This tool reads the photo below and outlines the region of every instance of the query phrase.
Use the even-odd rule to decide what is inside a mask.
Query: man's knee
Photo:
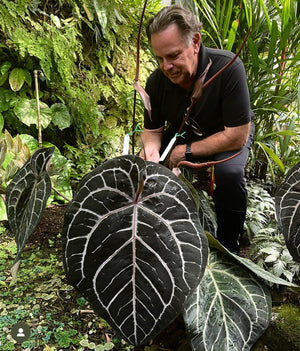
[[[242,167],[225,166],[221,167],[216,167],[215,170],[215,182],[217,186],[235,187],[240,185],[244,186],[245,182],[244,177],[244,168]]]

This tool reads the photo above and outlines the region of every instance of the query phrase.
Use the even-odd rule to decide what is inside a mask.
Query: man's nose
[[[162,62],[162,66],[163,70],[167,71],[169,70],[173,67],[173,63],[167,59],[165,57]]]

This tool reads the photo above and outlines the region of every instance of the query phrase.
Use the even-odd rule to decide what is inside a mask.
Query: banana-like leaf
[[[96,313],[106,320],[125,339],[130,343],[135,345],[144,344],[170,324],[181,312],[188,297],[198,285],[204,273],[208,252],[207,238],[200,224],[196,206],[188,187],[167,168],[132,155],[126,155],[109,160],[90,173],[83,181],[67,209],[62,233],[65,269],[68,280],[76,287],[89,302]]]
[[[259,280],[248,270],[239,265],[233,260],[218,250],[213,249],[209,255],[208,265],[201,283],[189,299],[184,312],[184,318],[188,333],[190,334],[192,350],[199,351],[242,351],[250,350],[255,341],[258,339],[268,326],[271,309],[271,301],[270,292],[263,282]]]
[[[298,162],[288,173],[284,181],[275,194],[275,203],[277,218],[280,229],[283,234],[288,248],[294,260],[300,263],[300,162]]]
[[[9,225],[14,235],[18,251],[14,262],[14,266],[19,262],[21,254],[27,239],[39,222],[44,209],[51,192],[51,183],[50,178],[47,172],[47,167],[52,157],[55,147],[38,149],[16,174],[6,189],[6,208]]]

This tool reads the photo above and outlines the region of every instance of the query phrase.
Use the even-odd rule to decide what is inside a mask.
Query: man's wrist
[[[185,155],[185,159],[186,161],[190,161],[190,163],[193,159],[193,157],[191,149],[191,145],[189,142],[187,145],[186,143]]]

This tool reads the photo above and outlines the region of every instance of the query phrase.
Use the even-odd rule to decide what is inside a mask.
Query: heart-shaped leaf
[[[21,254],[27,239],[39,222],[44,209],[51,192],[51,183],[50,178],[47,172],[47,167],[52,157],[55,147],[38,149],[24,165],[15,175],[13,179],[8,186],[6,190],[6,207],[9,225],[15,237],[18,251],[13,265],[15,265],[19,262]]]
[[[288,248],[294,260],[300,263],[300,162],[298,162],[288,173],[284,181],[275,194],[275,202],[277,218],[280,229],[283,234]]]
[[[14,111],[19,119],[21,120],[21,122],[29,126],[32,124],[38,125],[37,108],[37,103],[35,99],[19,99],[21,100],[17,102],[14,107]],[[42,127],[45,128],[51,123],[52,117],[52,111],[48,106],[48,105],[42,102],[39,102],[41,122]]]
[[[187,330],[191,337],[191,345],[193,350],[198,351],[207,351],[216,350],[220,351],[243,350],[250,350],[254,343],[265,330],[268,326],[271,309],[271,299],[269,291],[265,285],[259,280],[248,270],[236,264],[236,262],[219,251],[213,249],[209,255],[208,265],[203,278],[197,289],[189,299],[185,309],[184,318]]]
[[[161,165],[145,161],[136,156],[128,155],[115,158],[106,162],[88,175],[84,180],[66,212],[62,234],[64,253],[64,262],[67,278],[87,299],[96,313],[106,320],[130,343],[136,345],[146,343],[168,325],[180,313],[187,298],[200,282],[206,265],[208,247],[206,237],[200,224],[197,210],[189,188],[169,170]]]

